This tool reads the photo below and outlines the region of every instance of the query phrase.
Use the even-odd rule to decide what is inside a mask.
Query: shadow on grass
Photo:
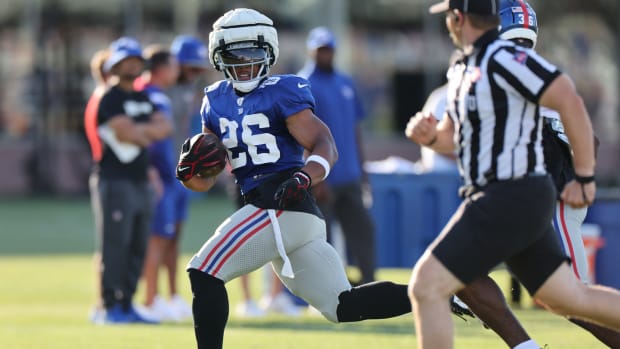
[[[415,335],[413,320],[410,316],[404,315],[404,316],[392,319],[380,320],[369,320],[358,322],[337,324],[329,322],[325,319],[319,317],[315,318],[302,317],[293,319],[287,318],[246,320],[248,319],[230,319],[227,326],[229,328],[267,330],[285,330],[309,332],[321,332],[325,331],[330,332],[368,334],[388,334],[412,336]],[[459,330],[459,335],[468,337],[473,336],[478,336],[482,334],[495,336],[494,332],[484,328],[480,322],[471,320],[464,321],[454,317],[454,324]]]
[[[413,324],[406,321],[393,321],[387,322],[384,320],[368,320],[360,322],[334,324],[323,318],[310,319],[306,318],[292,319],[287,318],[285,319],[273,319],[245,320],[231,319],[226,327],[233,328],[255,329],[259,330],[266,329],[288,330],[297,331],[317,332],[322,331],[359,333],[383,333],[410,335],[414,334]]]

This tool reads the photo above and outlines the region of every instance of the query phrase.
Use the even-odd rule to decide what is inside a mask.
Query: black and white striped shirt
[[[448,101],[448,113],[454,125],[456,143],[460,169],[465,185],[481,187],[498,180],[516,179],[528,175],[545,173],[542,143],[542,122],[539,112],[538,101],[545,90],[556,77],[560,75],[560,71],[533,51],[516,46],[511,42],[498,39],[498,32],[494,30],[486,33],[478,39],[471,54],[466,56],[453,67],[449,78]]]

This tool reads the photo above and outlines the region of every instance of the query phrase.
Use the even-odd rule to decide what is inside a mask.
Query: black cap
[[[467,13],[483,15],[497,15],[499,10],[498,0],[445,0],[432,6],[428,9],[430,13],[439,13],[447,11],[451,9],[457,9],[464,13]]]

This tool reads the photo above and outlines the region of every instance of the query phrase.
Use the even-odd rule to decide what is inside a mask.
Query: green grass
[[[94,231],[92,214],[89,199],[4,199],[0,197],[0,256],[15,254],[19,255],[28,254],[79,254],[92,253],[94,246]],[[189,218],[185,228],[181,248],[184,252],[191,253],[195,252],[212,233],[222,220],[226,218],[234,209],[233,203],[226,198],[218,195],[208,195],[192,200]]]
[[[59,349],[72,348],[191,348],[195,346],[191,322],[177,324],[169,323],[157,326],[134,325],[118,326],[94,326],[86,320],[94,298],[93,277],[91,255],[93,243],[92,222],[88,200],[23,200],[0,200],[0,348],[22,349],[41,348]],[[333,324],[322,318],[305,315],[297,319],[274,315],[255,320],[239,319],[233,313],[229,321],[225,342],[227,348],[313,349],[319,345],[321,349],[342,348],[416,348],[412,317],[408,315],[393,319],[349,324]],[[530,300],[525,299],[526,309],[515,311],[524,326],[540,344],[548,343],[551,348],[599,348],[604,347],[590,335],[561,318],[530,307]],[[180,267],[210,234],[223,218],[234,208],[225,198],[209,197],[194,202],[183,240],[183,255]],[[455,317],[457,348],[505,348],[503,342],[489,330],[485,330],[477,321],[465,322]],[[407,283],[410,271],[406,269],[383,269],[379,271],[379,278]],[[240,300],[240,288],[235,279],[228,287],[232,308]],[[179,284],[184,296],[189,299],[189,285],[184,273],[180,273]],[[255,295],[259,296],[262,277],[256,273],[252,275]],[[507,275],[502,270],[493,274],[501,286],[508,285]],[[142,290],[138,291],[137,302],[142,299]]]

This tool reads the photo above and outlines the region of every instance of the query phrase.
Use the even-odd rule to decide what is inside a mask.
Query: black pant
[[[338,221],[342,229],[345,238],[347,250],[354,259],[354,263],[360,270],[362,283],[370,282],[375,280],[376,258],[375,232],[374,223],[370,214],[364,205],[362,197],[362,189],[361,182],[358,181],[336,186],[330,186],[332,193],[330,202],[319,202],[319,206],[326,218],[327,223],[328,237],[332,235],[330,230],[332,221]]]
[[[115,304],[119,303],[126,307],[130,305],[141,274],[149,236],[152,212],[152,193],[148,182],[136,182],[128,180],[118,180],[94,179],[91,188],[91,192],[94,196],[92,201],[96,224],[97,244],[97,249],[101,251],[102,285],[102,295],[104,306],[108,309]],[[92,191],[96,187],[96,194]]]

